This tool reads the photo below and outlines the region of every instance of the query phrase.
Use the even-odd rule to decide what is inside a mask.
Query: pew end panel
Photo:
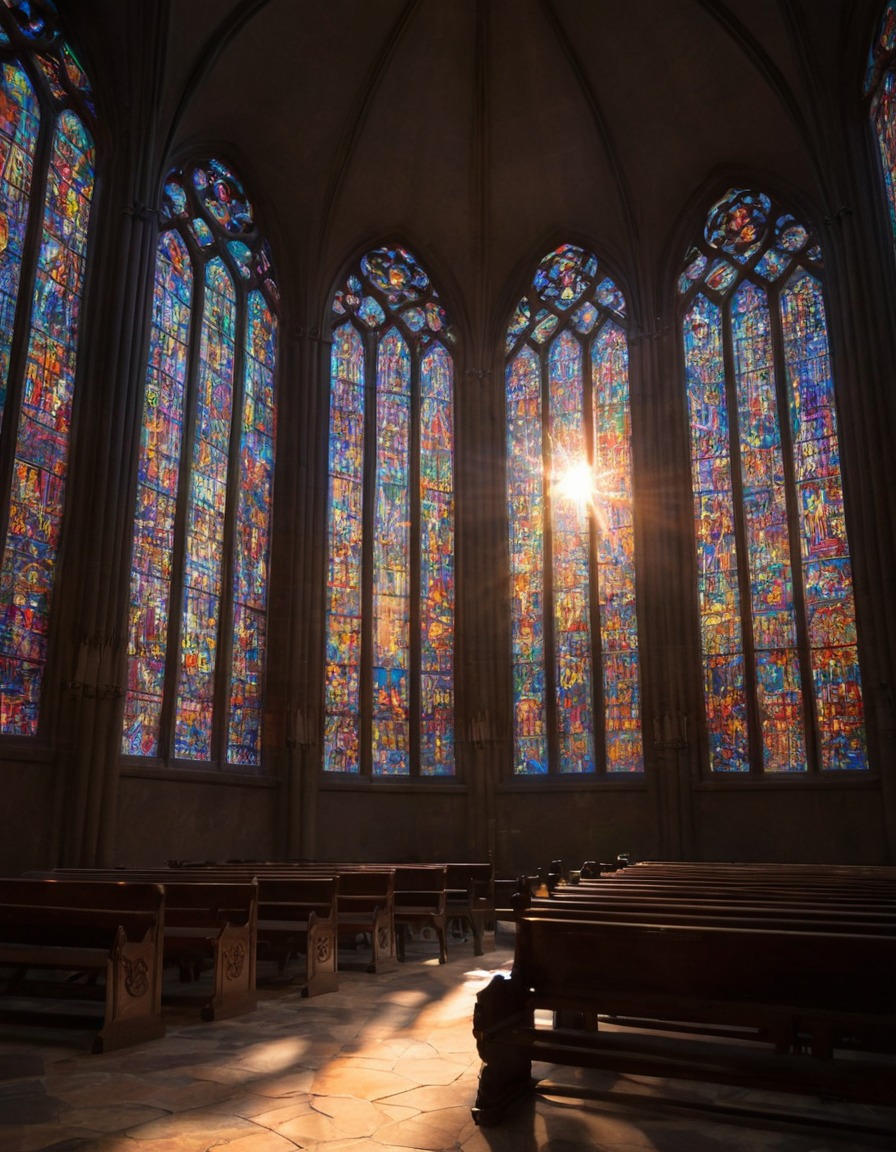
[[[281,977],[285,972],[289,959],[295,955],[304,955],[304,965],[301,974],[296,976],[294,982],[301,985],[301,995],[311,997],[338,989],[336,917],[339,876],[320,877],[308,876],[269,876],[262,874],[259,878],[259,912],[258,935],[259,956],[276,961]]]
[[[210,963],[212,972],[212,991],[200,1006],[200,1017],[207,1021],[226,1019],[253,1011],[257,1006],[256,965],[258,903],[258,890],[256,881],[226,882],[215,879],[208,882],[194,880],[166,881],[165,961],[179,966],[183,978],[196,964]]]
[[[161,1011],[164,893],[160,885],[111,883],[98,886],[65,881],[14,878],[0,881],[0,1010],[4,1016],[28,1018],[22,1002],[46,998],[102,1004],[102,1019],[90,1045],[93,1053],[108,1052],[165,1035]],[[81,1022],[79,1017],[67,1012],[58,1018]]]

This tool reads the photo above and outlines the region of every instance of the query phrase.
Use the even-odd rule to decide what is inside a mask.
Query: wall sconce
[[[115,681],[119,648],[119,640],[100,633],[82,639],[79,644],[76,662],[75,674],[69,685],[70,692],[87,698],[104,699],[120,697],[123,693],[123,687]]]
[[[287,708],[286,719],[287,723],[286,740],[287,747],[299,747],[307,750],[315,741],[315,727],[313,714],[296,705]]]
[[[469,723],[469,734],[470,742],[480,749],[486,743],[492,741],[493,736],[489,712],[487,710],[478,712],[471,717]]]
[[[665,711],[661,714],[654,714],[653,720],[654,740],[654,746],[659,750],[674,750],[681,749],[687,746],[687,715],[679,711],[671,712]]]

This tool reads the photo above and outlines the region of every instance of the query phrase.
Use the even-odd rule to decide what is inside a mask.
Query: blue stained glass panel
[[[410,647],[410,497],[409,488],[410,414],[410,353],[406,341],[393,329],[380,340],[377,357],[376,474],[374,486],[373,580],[373,654],[372,759],[374,775],[405,775],[410,773],[408,679]]]
[[[856,643],[855,608],[839,460],[838,433],[824,304],[818,280],[802,270],[790,279],[781,298],[782,323],[785,335],[786,382],[795,455],[801,550],[811,660],[823,769],[847,770],[868,768],[862,690]]]
[[[179,675],[175,707],[174,747],[176,756],[196,760],[211,760],[214,680],[219,640],[223,542],[234,374],[236,303],[233,283],[222,262],[217,257],[207,264],[205,274],[205,296],[200,336],[197,409],[187,509],[187,536],[181,621]]]
[[[421,658],[420,753],[421,776],[451,775],[454,770],[454,699],[453,676],[454,644],[454,467],[453,370],[450,355],[442,344],[434,344],[421,362],[420,441],[421,558],[420,595]]]
[[[360,772],[359,694],[361,622],[362,525],[365,399],[364,352],[360,334],[348,323],[335,330],[331,356],[331,383],[329,448],[328,568],[326,629],[324,771],[356,774]]]
[[[592,343],[592,367],[594,442],[594,510],[597,544],[597,583],[601,630],[606,760],[608,773],[643,771],[639,661],[635,590],[634,525],[627,340],[623,331],[616,323],[605,324]]]
[[[544,664],[544,610],[543,527],[544,507],[541,378],[538,356],[526,347],[509,364],[506,371],[508,511],[511,588],[511,632],[513,671],[514,729],[514,770],[516,774],[548,773],[548,755]]]
[[[551,491],[551,521],[553,545],[554,623],[560,769],[562,773],[594,772],[591,644],[588,503],[564,495],[561,479],[570,467],[576,467],[587,461],[587,446],[585,441],[582,354],[581,344],[566,331],[551,344],[548,367]]]
[[[756,655],[757,698],[764,772],[805,771],[807,764],[792,574],[790,562],[784,470],[774,386],[774,364],[770,313],[765,293],[749,282],[741,286],[732,301],[732,341],[734,349],[744,513],[744,531],[749,572],[754,651]]]
[[[247,303],[248,317],[240,434],[233,593],[233,621],[228,718],[228,763],[253,766],[260,765],[263,709],[263,683],[266,649],[267,603],[274,469],[275,414],[274,409],[274,374],[277,340],[277,322],[260,291],[250,292]]]
[[[172,561],[183,427],[193,276],[185,244],[175,231],[161,235],[156,264],[149,360],[145,389],[138,474],[131,581],[128,644],[129,662],[122,749],[125,754],[154,756],[159,754],[159,731],[164,693]]]
[[[896,55],[896,4],[892,0],[887,5],[882,17],[878,34],[872,46],[869,58],[867,84],[872,96],[870,106],[871,122],[877,141],[892,233],[896,240]]]
[[[683,323],[696,531],[698,595],[710,763],[714,772],[749,771],[749,757],[743,639],[740,620],[740,595],[734,527],[735,523],[720,309],[703,297],[697,296]]]
[[[0,88],[0,423],[3,417],[8,381],[11,344],[13,337],[25,236],[29,213],[34,155],[40,124],[40,113],[36,98],[25,72],[14,62],[2,63],[2,84]]]
[[[94,145],[83,123],[72,111],[60,112],[53,135],[43,213],[41,240],[31,304],[31,326],[11,488],[7,537],[0,572],[0,730],[25,736],[36,734],[49,628],[49,617],[65,499],[70,421],[75,379],[77,342],[94,171]]]

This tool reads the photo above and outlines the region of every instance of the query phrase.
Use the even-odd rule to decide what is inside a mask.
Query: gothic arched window
[[[709,763],[713,772],[791,773],[867,767],[851,568],[845,521],[834,392],[821,281],[822,252],[810,230],[768,196],[756,191],[730,190],[710,211],[702,238],[689,253],[679,280],[696,532],[698,595]]]
[[[388,246],[367,253],[351,271],[333,299],[329,431],[328,558],[326,613],[324,770],[333,773],[434,777],[454,774],[454,466],[453,333],[429,277],[409,252]]]
[[[580,248],[566,244],[542,259],[530,288],[517,307],[506,337],[507,495],[511,581],[511,623],[514,725],[514,770],[516,774],[639,772],[643,770],[635,580],[631,439],[625,301],[614,283],[599,270],[597,258]]]
[[[259,234],[250,203],[241,184],[227,167],[214,158],[170,174],[164,186],[138,467],[128,641],[128,679],[122,751],[127,754],[255,767],[260,764],[275,422],[274,397],[278,299],[267,244]]]
[[[869,111],[878,146],[893,238],[896,243],[896,0],[888,0],[876,37],[871,48],[866,75],[865,94],[869,101]]]
[[[51,4],[8,0],[0,9],[0,363],[0,490],[9,496],[0,506],[0,539],[4,544],[0,568],[0,733],[30,735],[37,733],[58,553],[65,505],[70,429],[85,274],[89,218],[94,186],[94,107],[87,79],[70,47],[59,37],[56,13]]]

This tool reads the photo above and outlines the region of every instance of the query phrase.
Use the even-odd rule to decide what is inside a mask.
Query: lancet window
[[[122,749],[125,754],[254,769],[261,764],[275,432],[274,388],[277,356],[279,299],[268,246],[257,228],[253,208],[238,177],[219,159],[209,159],[168,174],[162,200],[137,477],[128,641],[128,679]]]
[[[454,332],[429,276],[411,253],[399,247],[383,247],[367,253],[348,274],[333,298],[330,370],[329,463],[325,631],[324,768],[326,773],[388,777],[442,777],[454,775],[455,500],[454,495]]]
[[[770,196],[752,189],[731,189],[710,209],[702,236],[687,255],[678,283],[690,438],[706,746],[712,773],[807,773],[868,768],[851,565],[841,476],[836,408],[823,285],[822,250],[811,229]]]
[[[592,254],[567,243],[549,254],[540,262],[529,290],[518,304],[506,336],[505,392],[513,696],[514,774],[630,774],[643,770],[639,649],[636,611],[633,494],[626,304],[623,295]]]
[[[7,0],[0,8],[0,491],[9,495],[0,505],[0,733],[30,736],[38,734],[42,691],[47,663],[57,565],[65,511],[71,423],[74,402],[95,172],[95,110],[89,82],[72,48],[62,38],[53,4]]]

